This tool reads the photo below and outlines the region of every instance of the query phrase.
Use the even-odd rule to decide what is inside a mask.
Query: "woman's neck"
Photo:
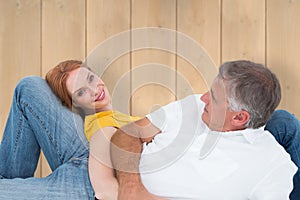
[[[85,111],[85,115],[90,115],[101,112],[109,111],[113,110],[113,108],[111,104],[107,105],[106,107],[92,110],[87,110]]]
[[[107,105],[106,107],[98,109],[95,110],[95,113],[107,111],[113,110],[113,108],[111,104]]]

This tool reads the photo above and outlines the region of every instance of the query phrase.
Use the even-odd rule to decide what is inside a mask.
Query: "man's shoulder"
[[[258,136],[255,141],[257,148],[261,149],[261,151],[258,151],[262,154],[265,154],[266,156],[270,156],[277,159],[282,160],[290,160],[290,156],[289,155],[285,150],[282,145],[279,144],[274,137],[269,131],[265,130],[258,134],[257,134]]]

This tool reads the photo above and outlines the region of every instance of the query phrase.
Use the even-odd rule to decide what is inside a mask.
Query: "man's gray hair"
[[[239,60],[237,61],[226,62],[220,66],[219,71],[218,78],[223,80],[224,82],[228,97],[229,107],[230,110],[237,111],[246,110],[250,115],[250,119],[246,125],[249,128],[258,128],[264,125],[279,104],[281,99],[281,90],[279,81],[274,73],[263,65],[244,60]]]

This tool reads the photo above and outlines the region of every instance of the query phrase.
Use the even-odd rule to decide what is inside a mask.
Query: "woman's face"
[[[78,107],[83,109],[86,115],[91,114],[102,111],[109,110],[111,109],[110,99],[110,95],[103,81],[94,73],[88,69],[84,67],[79,68],[74,70],[70,72],[66,82],[66,86],[70,96],[72,97],[73,106]]]

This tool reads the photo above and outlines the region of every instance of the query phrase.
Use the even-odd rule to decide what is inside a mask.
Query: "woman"
[[[47,73],[46,79],[53,91],[69,109],[85,117],[85,133],[87,138],[90,142],[89,171],[90,179],[95,192],[95,196],[99,199],[117,199],[118,184],[113,172],[110,157],[110,138],[116,129],[128,123],[140,119],[136,117],[129,116],[113,110],[111,103],[110,94],[103,81],[85,65],[80,61],[70,60],[61,63]]]

